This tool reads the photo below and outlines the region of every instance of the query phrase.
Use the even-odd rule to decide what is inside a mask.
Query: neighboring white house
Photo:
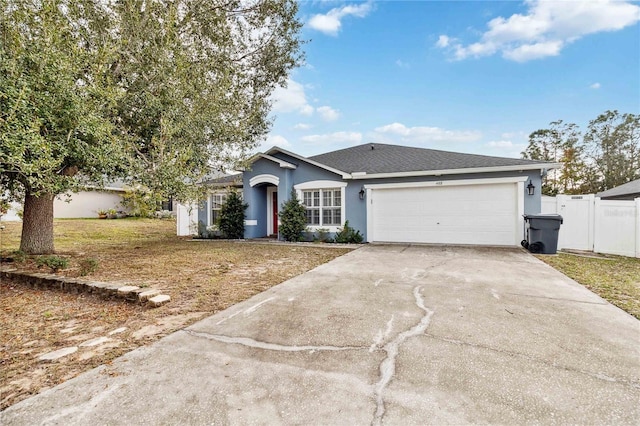
[[[0,216],[0,220],[5,221],[21,221],[21,219],[18,213],[19,213],[22,207],[21,203],[11,202],[8,210],[6,214]]]
[[[109,186],[99,189],[82,191],[75,193],[61,194],[54,199],[54,218],[94,218],[98,216],[98,210],[105,210],[114,209],[118,211],[128,211],[122,206],[123,196],[126,191],[124,185],[120,183],[114,183]],[[1,216],[3,221],[21,221],[19,214],[23,208],[21,203],[12,202],[11,207],[6,215]]]
[[[90,191],[83,191],[66,195],[60,195],[55,198],[54,203],[54,218],[95,218],[98,214],[98,210],[105,210],[114,209],[118,211],[127,211],[122,205],[123,198],[122,197],[125,192],[124,187],[112,186],[98,190]]]

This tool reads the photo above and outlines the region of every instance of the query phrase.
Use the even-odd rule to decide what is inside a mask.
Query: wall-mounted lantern
[[[535,190],[535,186],[532,183],[531,178],[529,182],[529,183],[526,188],[527,188],[527,191],[528,195],[534,195]]]

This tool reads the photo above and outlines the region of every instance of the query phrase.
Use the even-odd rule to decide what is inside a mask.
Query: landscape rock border
[[[107,298],[118,298],[131,302],[143,304],[150,307],[158,307],[167,303],[172,299],[167,295],[161,294],[159,290],[150,288],[143,288],[134,285],[119,283],[113,283],[94,281],[78,278],[61,277],[53,274],[20,272],[16,269],[4,269],[0,271],[0,277],[35,288],[44,289],[53,289],[60,290],[71,293],[86,293],[95,294]]]

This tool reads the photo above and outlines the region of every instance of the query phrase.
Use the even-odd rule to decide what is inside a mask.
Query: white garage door
[[[405,242],[494,245],[516,245],[522,232],[520,228],[518,201],[518,187],[516,183],[487,184],[451,186],[439,186],[373,189],[370,193],[371,197],[368,204],[370,225],[368,240],[382,242]]]

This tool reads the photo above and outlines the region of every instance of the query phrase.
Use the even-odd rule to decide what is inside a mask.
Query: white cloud
[[[357,144],[362,142],[362,134],[358,132],[346,132],[342,131],[328,134],[318,134],[305,136],[301,138],[302,141],[313,144],[321,144],[325,145],[327,144],[342,143]]]
[[[341,20],[348,16],[352,16],[360,18],[364,18],[372,10],[372,4],[368,2],[356,5],[349,5],[338,8],[331,9],[328,13],[315,15],[309,20],[308,24],[311,28],[324,33],[328,35],[335,36],[339,33],[342,24]]]
[[[503,52],[503,56],[508,59],[518,62],[525,62],[529,60],[538,59],[550,56],[558,56],[563,46],[563,41],[550,41],[548,42],[544,42],[519,46],[519,47],[509,50]]]
[[[504,58],[519,62],[559,55],[565,46],[587,35],[607,31],[617,31],[640,21],[640,6],[628,2],[615,0],[563,1],[530,0],[525,2],[528,8],[525,14],[514,14],[508,18],[498,17],[488,22],[488,29],[478,42],[464,45],[445,35],[441,35],[436,43],[437,47],[451,51],[455,59],[460,60],[472,57],[476,58],[501,53]]]
[[[449,130],[436,127],[427,127],[423,126],[413,127],[407,127],[403,124],[395,122],[391,124],[375,128],[374,131],[379,134],[400,136],[403,141],[423,142],[471,142],[478,141],[482,136],[481,132],[477,131],[457,130]]]
[[[257,150],[260,152],[264,152],[273,147],[273,146],[277,146],[281,148],[290,148],[291,144],[286,138],[280,135],[269,135],[260,145]]]
[[[437,47],[444,48],[448,47],[452,39],[445,35],[440,35],[436,44]]]
[[[272,111],[285,113],[294,112],[309,116],[313,114],[314,108],[308,103],[306,98],[305,89],[303,85],[291,79],[288,79],[286,88],[281,87],[277,87],[272,94],[273,104]]]
[[[498,141],[491,141],[486,144],[486,146],[493,148],[510,148],[514,146],[514,145],[511,141],[507,140],[502,140]]]
[[[323,120],[328,121],[326,122],[334,121],[338,119],[340,115],[339,111],[332,108],[328,106],[321,106],[315,110],[319,113]]]
[[[397,66],[401,68],[408,69],[410,68],[410,64],[407,62],[402,61],[402,60],[399,59],[395,62]]]
[[[297,130],[307,130],[311,128],[312,127],[310,124],[302,123],[297,123],[293,128]]]
[[[598,82],[594,83],[589,86],[589,88],[593,89],[597,89],[596,90],[601,88],[601,84]]]

